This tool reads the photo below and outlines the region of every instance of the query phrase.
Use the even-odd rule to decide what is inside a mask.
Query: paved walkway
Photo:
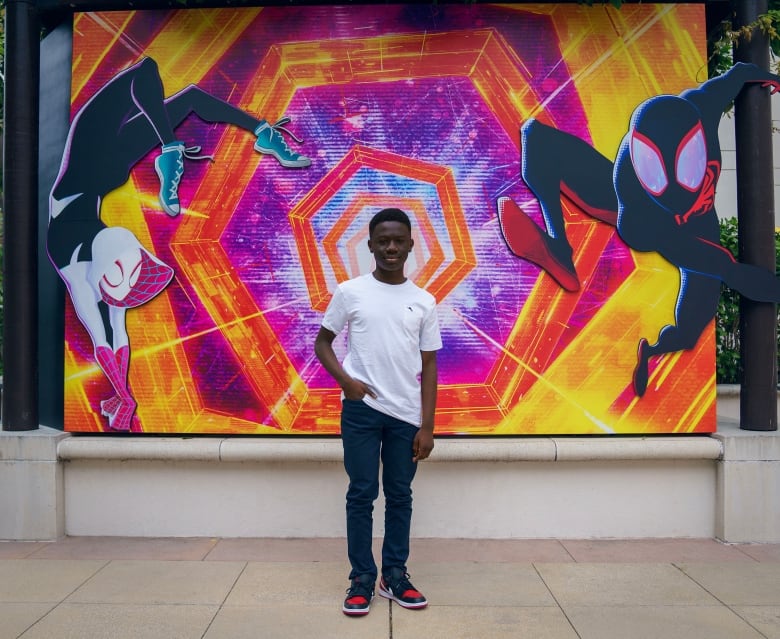
[[[780,545],[726,545],[713,540],[413,540],[410,570],[413,582],[428,595],[430,606],[426,610],[408,611],[377,596],[367,617],[349,619],[339,611],[347,584],[344,539],[157,539],[81,537],[50,543],[0,542],[0,638],[53,639],[301,638],[480,639],[526,638],[563,639],[727,639],[780,638]]]

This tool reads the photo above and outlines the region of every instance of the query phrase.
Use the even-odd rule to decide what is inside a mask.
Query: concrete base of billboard
[[[43,427],[34,431],[14,432],[0,431],[0,539],[35,540],[50,540],[65,535],[65,521],[64,468],[58,457],[57,449],[59,442],[71,438],[69,434]]]
[[[706,437],[470,439],[439,439],[434,456],[420,466],[415,486],[413,533],[415,537],[495,538],[713,537],[715,530],[716,463],[723,447],[717,439]],[[265,537],[344,537],[345,474],[341,464],[341,445],[338,439],[149,439],[74,437],[60,443],[59,454],[66,462],[66,532],[70,535]],[[383,532],[379,515],[375,532]],[[381,497],[375,512],[384,512]]]
[[[717,483],[716,536],[722,540],[738,542],[780,543],[780,436],[777,431],[770,433],[740,430],[737,424],[724,424],[714,437],[723,443],[723,455],[717,466]]]
[[[433,458],[421,464],[415,487],[414,537],[422,538],[583,538],[714,537],[731,542],[780,542],[780,434],[741,431],[735,419],[721,418],[715,435],[497,438],[438,438]],[[346,479],[341,462],[341,446],[338,438],[140,437],[68,435],[44,427],[37,432],[0,434],[0,539],[53,539],[60,536],[221,537],[343,537]],[[375,534],[382,535],[382,497],[377,501]]]

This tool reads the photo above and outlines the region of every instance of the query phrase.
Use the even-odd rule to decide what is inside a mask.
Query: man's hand
[[[355,400],[362,400],[365,395],[368,395],[373,398],[377,398],[375,393],[365,382],[350,377],[349,380],[342,387],[343,392],[346,399]]]
[[[416,462],[427,459],[430,455],[434,447],[434,439],[433,434],[430,430],[419,428],[413,442],[413,461]]]
[[[780,82],[775,79],[765,81],[761,83],[761,87],[770,87],[770,94],[774,94],[780,91]]]

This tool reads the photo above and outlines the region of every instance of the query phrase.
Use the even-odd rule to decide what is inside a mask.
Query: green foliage
[[[740,382],[742,375],[739,336],[739,294],[722,284],[716,319],[716,382],[732,384]],[[738,256],[738,244],[737,221],[736,217],[720,221],[720,243],[734,255]]]
[[[755,32],[759,31],[768,37],[773,59],[772,66],[775,72],[780,71],[780,64],[777,60],[780,56],[780,0],[769,0],[767,13],[761,15],[751,24],[735,28],[730,19],[725,19],[708,34],[708,48],[709,52],[708,65],[708,71],[709,77],[714,77],[722,74],[733,66],[733,47],[740,39],[749,41]]]
[[[723,384],[740,384],[742,377],[742,365],[740,355],[740,341],[739,318],[740,295],[722,284],[721,294],[716,317],[716,382]],[[729,218],[720,221],[720,240],[722,245],[738,258],[738,224],[736,218]],[[780,234],[776,230],[775,235],[776,261],[776,273],[780,273]],[[778,355],[780,358],[780,340],[778,346]],[[777,320],[780,329],[780,313]],[[778,339],[780,339],[780,330],[778,330]],[[780,359],[777,366],[780,370]]]
[[[612,5],[615,9],[620,9],[623,4],[623,0],[576,0],[580,4],[584,4],[588,6],[593,6],[599,4],[608,4]]]

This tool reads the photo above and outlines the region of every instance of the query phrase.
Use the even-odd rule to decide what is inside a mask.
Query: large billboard
[[[687,273],[652,248],[629,244],[616,228],[618,211],[600,211],[558,174],[555,206],[544,199],[529,177],[534,167],[550,175],[575,161],[590,169],[607,161],[610,175],[636,108],[654,96],[677,95],[706,81],[704,5],[646,4],[609,6],[465,4],[315,6],[82,13],[74,16],[70,135],[50,201],[49,254],[67,285],[65,351],[65,430],[124,432],[162,433],[337,434],[340,411],[339,389],[313,356],[313,340],[335,284],[373,268],[367,245],[369,218],[382,207],[402,207],[413,220],[415,245],[406,274],[437,298],[444,348],[439,354],[438,434],[488,435],[712,432],[715,428],[714,327],[706,311],[684,345],[656,352],[664,327],[677,326]],[[570,255],[555,253],[563,232]],[[536,131],[541,139],[532,154],[529,138]],[[687,152],[702,143],[693,132]],[[558,133],[575,146],[557,145]]]

